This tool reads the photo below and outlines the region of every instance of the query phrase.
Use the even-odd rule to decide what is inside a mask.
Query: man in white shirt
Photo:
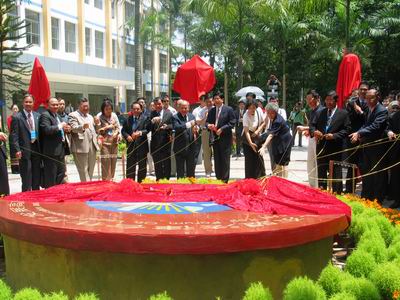
[[[171,106],[170,105],[170,99],[168,95],[164,95],[166,96],[163,96],[162,101],[164,111],[165,110],[169,110],[174,116],[177,112],[176,109]]]
[[[195,164],[201,164],[202,156],[202,142],[201,137],[200,137],[196,139],[195,144]],[[200,105],[194,109],[192,113],[195,118],[195,120],[198,120],[200,112],[206,105],[205,103],[206,95],[202,95],[201,97],[200,95]]]
[[[213,170],[212,159],[211,160],[212,154],[212,148],[210,145],[210,133],[207,129],[205,125],[208,113],[213,107],[213,100],[210,96],[205,99],[205,106],[200,110],[196,119],[197,124],[201,127],[201,141],[203,153],[204,165],[206,176],[207,178],[211,177],[211,174]]]
[[[278,113],[279,114],[282,116],[285,121],[287,121],[287,114],[285,109],[283,108],[279,108]],[[277,98],[272,97],[269,99],[269,103],[274,103],[278,105],[279,107],[279,99]]]

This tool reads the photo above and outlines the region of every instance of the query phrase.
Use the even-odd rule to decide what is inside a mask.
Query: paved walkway
[[[301,183],[307,184],[308,180],[307,179],[306,163],[307,157],[307,141],[303,141],[303,147],[293,147],[291,154],[291,161],[288,168],[289,172],[289,179]],[[244,179],[244,157],[237,158],[233,157],[231,159],[231,170],[230,175],[231,179]],[[18,174],[9,174],[10,190],[11,193],[21,192],[21,180]],[[79,182],[79,176],[74,163],[72,162],[67,164],[67,173],[70,182]],[[118,181],[122,178],[122,165],[121,160],[118,160],[115,179]],[[196,177],[205,177],[205,173],[203,164],[196,166]],[[268,152],[265,156],[265,163],[267,175],[271,173],[269,157]],[[95,172],[95,180],[100,178],[97,166]],[[155,179],[155,177],[148,174],[148,177]]]

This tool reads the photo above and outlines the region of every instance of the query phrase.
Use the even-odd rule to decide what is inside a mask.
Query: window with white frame
[[[147,70],[151,70],[152,68],[152,51],[147,49],[145,49],[144,54],[144,69]]]
[[[134,17],[135,12],[134,9],[134,4],[130,2],[126,1],[125,2],[125,21],[127,21]]]
[[[76,53],[76,25],[73,23],[72,23],[65,21],[65,52],[70,53]]]
[[[104,58],[104,33],[96,30],[95,33],[95,56],[98,58]]]
[[[91,56],[91,29],[86,27],[85,30],[85,42],[86,56]]]
[[[159,60],[160,62],[160,73],[167,73],[167,56],[164,54],[160,54]]]
[[[134,45],[133,45],[126,43],[125,51],[126,57],[126,66],[130,67],[134,67],[134,60],[135,50]]]
[[[94,7],[95,7],[99,9],[103,9],[103,0],[94,0]]]
[[[115,65],[116,65],[116,61],[117,49],[117,43],[116,39],[112,39],[112,64]]]
[[[52,17],[51,18],[51,23],[52,45],[52,49],[57,50],[59,50],[60,42],[59,44],[60,36],[60,23],[59,19]]]
[[[85,4],[90,4],[90,0],[85,0],[85,2],[84,0]]]
[[[111,14],[113,20],[115,17],[115,10],[116,2],[117,1],[113,0],[111,2]]]
[[[18,14],[18,10],[17,6],[14,6],[9,12],[8,14],[11,19],[10,22],[10,26],[14,26],[18,24],[19,22]],[[19,34],[19,32],[18,30],[9,33],[9,37],[12,39],[16,38]]]
[[[25,9],[25,13],[26,33],[26,41],[28,44],[32,44],[40,46],[40,14],[36,12],[32,11],[28,9]]]

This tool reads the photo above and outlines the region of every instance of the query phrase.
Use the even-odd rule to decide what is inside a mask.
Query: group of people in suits
[[[393,200],[392,206],[396,207],[400,206],[400,189],[397,180],[400,176],[400,169],[398,165],[400,145],[398,139],[400,132],[400,113],[399,109],[390,114],[387,108],[382,105],[379,100],[379,92],[375,89],[370,89],[367,83],[362,82],[354,96],[346,100],[344,108],[340,109],[337,104],[338,97],[334,91],[329,92],[325,98],[325,107],[320,102],[320,97],[316,91],[312,90],[307,93],[307,101],[311,110],[308,116],[308,126],[299,126],[298,130],[310,137],[308,149],[309,181],[311,185],[323,189],[327,189],[328,176],[332,177],[332,190],[336,193],[355,193],[355,182],[361,178],[362,182],[361,197],[368,199],[376,199],[382,203],[384,199]],[[354,172],[353,168],[348,166],[357,166],[359,174]],[[347,176],[342,175],[347,172]]]

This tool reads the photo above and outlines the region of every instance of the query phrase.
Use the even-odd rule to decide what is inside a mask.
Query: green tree
[[[16,0],[0,0],[0,100],[4,101],[4,106],[1,106],[2,126],[4,128],[4,115],[5,99],[9,98],[12,93],[22,90],[26,84],[22,81],[22,77],[29,74],[29,64],[19,62],[18,59],[22,54],[22,52],[30,47],[30,45],[24,46],[19,46],[18,42],[26,37],[26,23],[17,17]]]

